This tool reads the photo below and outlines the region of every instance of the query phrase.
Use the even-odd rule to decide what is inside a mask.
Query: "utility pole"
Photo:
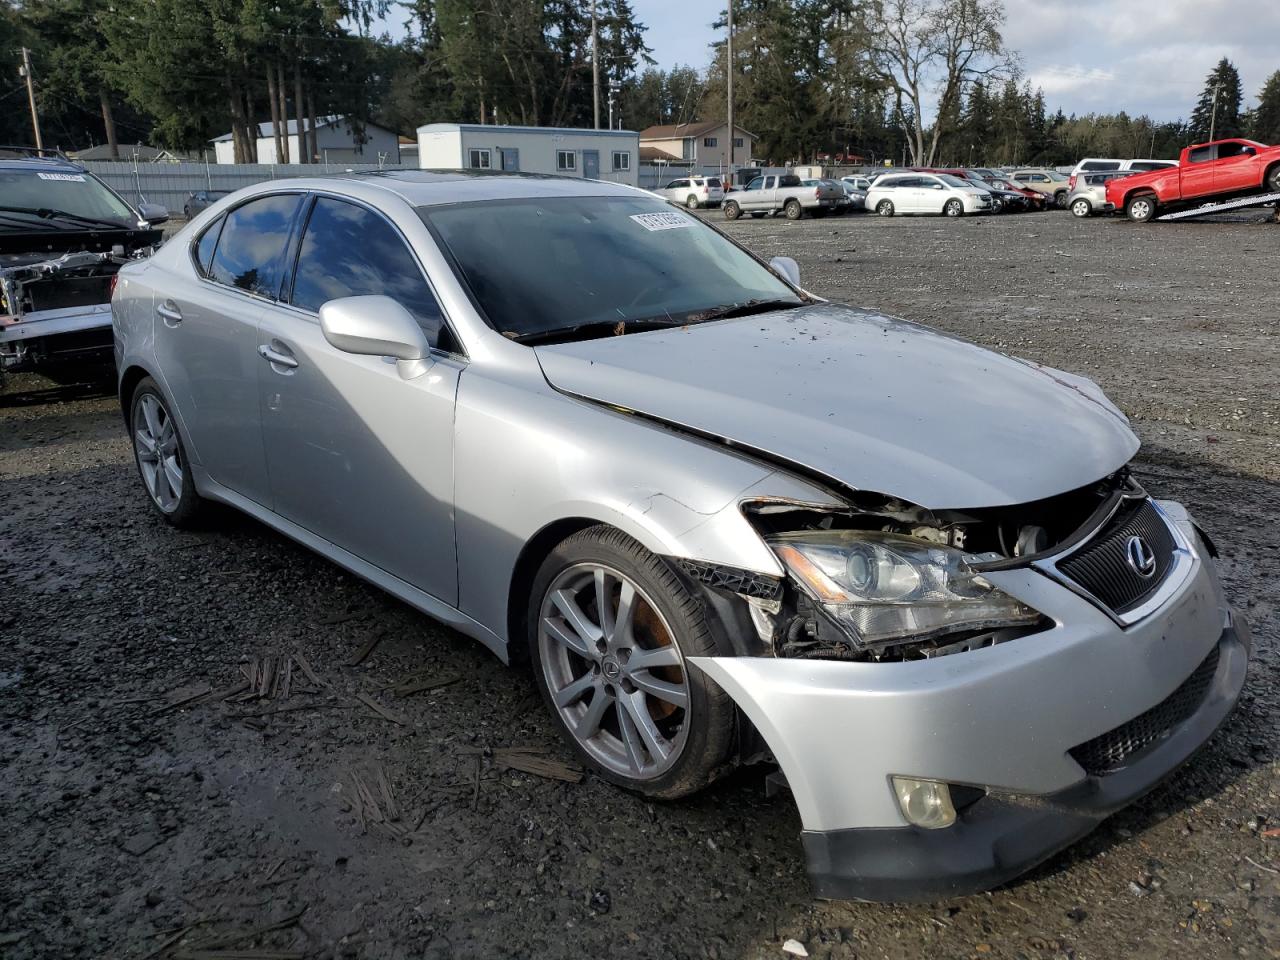
[[[597,53],[598,45],[598,35],[597,4],[596,0],[591,1],[591,52],[593,83],[593,120],[595,129],[600,129],[600,89],[599,66]]]
[[[28,95],[31,116],[37,150],[43,150],[43,143],[35,97],[31,67],[28,48],[22,47],[21,52],[23,62],[20,72],[25,79]]]
[[[728,156],[728,175],[732,185],[735,161],[735,137],[733,84],[734,72],[733,39],[733,0],[727,0],[727,28],[726,61],[727,96]]]
[[[1212,102],[1211,121],[1211,125],[1209,135],[1209,141],[1213,142],[1216,126],[1216,110],[1221,84],[1220,80],[1218,83],[1215,83]]]

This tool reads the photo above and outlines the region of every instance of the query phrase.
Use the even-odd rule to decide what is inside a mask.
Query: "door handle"
[[[291,353],[277,349],[271,344],[263,344],[258,347],[259,354],[274,366],[279,366],[292,369],[298,367],[298,361]]]
[[[162,319],[166,326],[175,327],[182,322],[183,317],[180,311],[176,305],[172,300],[166,300],[155,307],[156,314]]]

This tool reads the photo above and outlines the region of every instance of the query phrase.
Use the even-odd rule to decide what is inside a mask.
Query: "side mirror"
[[[429,366],[430,344],[414,317],[397,300],[381,295],[365,295],[330,300],[322,305],[319,312],[320,324],[325,339],[337,349],[347,353],[395,358],[401,376],[405,379],[412,379],[426,372]]]
[[[166,207],[162,205],[150,202],[139,205],[138,212],[142,219],[153,225],[161,224],[168,221],[169,215]]]
[[[793,286],[800,287],[800,273],[798,264],[795,259],[784,256],[775,256],[769,262],[769,266],[788,280]]]

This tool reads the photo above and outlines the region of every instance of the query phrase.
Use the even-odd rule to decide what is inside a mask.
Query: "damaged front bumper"
[[[0,373],[38,369],[42,366],[109,359],[112,349],[112,322],[109,290],[113,275],[125,259],[123,253],[99,253],[78,251],[53,259],[0,268]]]
[[[1126,627],[1085,598],[1038,571],[1024,568],[989,573],[996,586],[1045,614],[1054,624],[1044,631],[992,647],[921,661],[872,663],[745,657],[692,658],[694,662],[730,694],[766,741],[797,801],[811,880],[818,896],[893,901],[931,900],[988,889],[1022,873],[1093,829],[1101,819],[1151,788],[1202,745],[1232,709],[1243,684],[1250,643],[1247,628],[1228,607],[1203,543],[1185,511],[1175,504],[1162,504],[1191,548],[1189,568],[1158,609]],[[928,831],[908,824],[892,786],[895,775],[970,787],[979,799],[961,808],[953,826]],[[1198,676],[1197,701],[1115,769],[1090,772],[1089,749],[1112,734],[1123,742],[1127,725],[1149,719]]]

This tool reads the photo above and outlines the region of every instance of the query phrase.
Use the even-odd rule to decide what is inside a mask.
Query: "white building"
[[[639,135],[633,131],[444,123],[418,127],[419,166],[424,169],[474,169],[574,176],[638,185]]]
[[[324,163],[382,163],[389,166],[395,166],[401,163],[398,134],[374,124],[366,123],[363,127],[363,136],[359,138],[345,117],[337,116],[318,117],[315,128],[318,161]],[[257,162],[262,164],[283,163],[283,159],[278,158],[272,124],[266,121],[257,125]],[[235,162],[232,134],[229,132],[213,139],[216,162],[230,164]],[[296,119],[287,122],[289,163],[300,163],[300,157]],[[308,135],[312,131],[308,120]]]

